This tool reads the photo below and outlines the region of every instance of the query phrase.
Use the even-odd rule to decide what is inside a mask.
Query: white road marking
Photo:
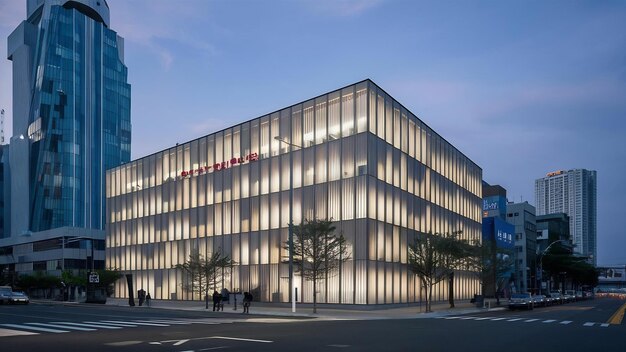
[[[508,322],[512,322],[521,320],[524,318],[513,318],[515,319],[510,319],[506,321]]]
[[[541,323],[551,323],[557,321],[555,320],[549,319],[551,320],[545,320]]]
[[[119,341],[121,342],[105,343],[105,345],[116,346],[129,346],[143,343],[143,341]]]
[[[98,324],[88,323],[83,323],[63,322],[54,322],[56,323],[60,323],[68,325],[73,325],[80,326],[97,328],[108,329],[120,329],[123,327]]]
[[[154,320],[152,321],[146,321],[149,322],[159,324],[182,325],[189,325],[193,323],[192,321],[179,321],[161,320]]]
[[[29,324],[47,327],[57,328],[74,330],[81,331],[96,331],[96,329],[80,327],[63,325],[58,324],[44,323],[27,323]]]
[[[560,324],[566,325],[572,323],[572,321],[566,321],[568,320],[560,322]]]
[[[476,318],[475,320],[482,320],[493,319],[493,317],[484,317],[480,318]]]
[[[197,351],[204,351],[215,350],[229,348],[229,346],[219,346],[218,347],[214,347],[208,348],[200,349]]]
[[[595,325],[595,323],[591,322],[587,322],[584,324],[582,325],[585,326],[589,327]]]
[[[607,327],[611,324],[605,323],[604,323],[599,326],[603,327]]]
[[[265,340],[252,339],[242,338],[227,337],[219,336],[213,336],[210,338],[217,339],[233,340],[240,341],[254,342],[265,343],[273,343],[273,341]]]
[[[524,321],[525,323],[537,321],[540,319],[529,319]]]
[[[491,319],[491,321],[498,321],[503,320],[508,318],[493,318],[495,319]]]
[[[453,316],[451,317],[447,317],[444,319],[450,320],[454,319],[458,319],[461,317],[457,316]]]
[[[97,324],[105,326],[114,326],[122,328],[123,327],[136,327],[139,325],[127,323],[112,323],[101,321],[87,321],[84,323],[93,324]]]
[[[472,320],[478,318],[476,317],[463,317],[459,319],[463,320]]]
[[[18,330],[4,329],[0,328],[0,337],[11,336],[30,335],[37,335],[40,333],[23,331]]]
[[[148,326],[150,326],[165,327],[170,325],[165,324],[142,322],[130,321],[132,322],[113,321],[102,321],[106,323],[119,324],[130,324]]]
[[[65,333],[70,331],[65,330],[51,329],[39,327],[25,325],[11,324],[2,324],[2,326],[10,327],[18,329],[22,329],[38,331],[56,333]]]
[[[185,339],[181,340],[173,344],[173,346],[178,346],[183,344],[189,341],[189,339]]]

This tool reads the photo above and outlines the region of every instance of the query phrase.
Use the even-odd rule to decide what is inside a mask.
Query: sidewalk
[[[250,308],[251,315],[259,315],[279,317],[305,317],[326,320],[367,320],[390,319],[408,319],[427,318],[492,311],[504,309],[504,306],[497,307],[489,309],[485,308],[478,308],[473,304],[466,300],[455,302],[455,308],[449,308],[448,301],[432,303],[432,312],[425,314],[425,304],[398,305],[389,306],[383,305],[368,306],[352,305],[334,305],[318,304],[317,314],[313,314],[313,304],[297,304],[295,313],[292,313],[290,304],[280,303],[253,302]],[[210,301],[208,311],[206,310],[204,301],[176,301],[151,299],[151,306],[133,307],[139,309],[161,309],[195,311],[204,311],[212,313],[212,305]],[[232,301],[231,304],[224,304],[224,311],[219,313],[234,314],[242,314],[242,307],[238,301],[236,311]],[[128,299],[109,298],[106,304],[116,306],[128,306]],[[495,302],[490,306],[495,306]]]

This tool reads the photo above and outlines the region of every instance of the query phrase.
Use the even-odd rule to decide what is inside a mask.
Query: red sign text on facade
[[[206,173],[223,170],[235,165],[259,160],[258,153],[251,153],[243,157],[231,158],[230,160],[219,163],[214,164],[209,166],[205,166],[194,169],[181,172],[179,176],[183,178]]]

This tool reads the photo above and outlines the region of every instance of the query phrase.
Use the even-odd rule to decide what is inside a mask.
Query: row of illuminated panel
[[[350,260],[342,266],[340,275],[330,276],[327,280],[317,281],[317,303],[365,304],[387,304],[417,302],[425,300],[418,278],[404,265],[396,263],[384,263],[360,260],[354,261]],[[222,273],[222,280],[217,289],[226,288],[231,292],[253,292],[255,301],[268,302],[288,302],[289,283],[287,265],[268,264],[262,265],[236,266]],[[180,270],[170,268],[158,270],[143,270],[131,271],[134,290],[143,289],[155,299],[172,300],[203,300],[203,294],[196,290],[192,291],[188,280]],[[456,300],[470,299],[476,292],[480,292],[480,283],[475,273],[459,272],[454,277],[454,296]],[[295,286],[298,291],[298,303],[313,303],[313,283],[304,279],[296,273],[295,278]],[[441,301],[448,298],[448,284],[446,279],[433,286],[433,301]],[[114,295],[118,298],[128,298],[128,288],[126,280],[118,280],[115,285]],[[231,297],[231,306],[235,302]]]
[[[451,217],[457,217],[478,223],[476,216],[480,216],[480,204],[472,199],[473,195],[466,192],[464,197],[459,198],[463,212],[473,213],[471,217],[466,217],[415,196],[370,177],[360,177],[296,189],[293,193],[293,222],[298,223],[303,219],[320,218],[318,219],[348,220],[362,218],[370,218],[420,231],[445,232],[449,230],[437,224]],[[290,199],[288,190],[275,193],[174,211],[169,211],[154,215],[132,216],[114,221],[108,221],[107,229],[115,235],[127,238],[118,233],[132,224],[139,229],[132,231],[128,231],[129,241],[118,238],[109,243],[124,245],[138,242],[132,234],[139,233],[150,233],[155,241],[209,236],[286,227],[289,222]],[[107,200],[106,207],[111,214],[121,213],[120,209],[128,209],[128,215],[132,215],[132,211],[142,212],[142,208],[150,206],[146,201],[133,203],[133,198],[127,195]]]
[[[112,177],[120,187],[112,187],[106,196],[114,196],[160,185],[180,177],[182,171],[200,168],[258,152],[260,159],[286,154],[291,150],[307,149],[363,132],[369,131],[411,158],[419,161],[463,188],[480,197],[481,193],[481,170],[454,147],[431,130],[411,113],[373,84],[363,83],[343,89],[207,136],[197,139],[119,167],[112,171]]]
[[[395,188],[477,221],[480,217],[480,199],[467,190],[462,188],[413,159],[407,158],[406,154],[389,149],[384,142],[375,143],[376,137],[363,134],[336,142],[338,148],[334,148],[332,143],[296,153],[293,157],[293,181],[290,177],[291,170],[289,156],[285,155],[246,164],[241,167],[227,169],[219,172],[200,174],[178,179],[152,188],[139,190],[128,194],[109,198],[111,204],[107,208],[110,223],[141,217],[215,204],[269,194],[276,198],[276,193],[288,191],[292,180],[295,191],[310,186],[318,186],[366,175],[376,176],[390,188]],[[358,141],[369,138],[375,140],[366,145],[373,148],[369,170],[367,164],[367,148],[357,148]],[[115,182],[107,188],[119,188],[119,184]],[[354,191],[358,196],[364,191],[359,188]],[[328,197],[339,197],[329,190]],[[375,204],[377,200],[373,197],[370,204]],[[376,152],[377,144],[381,152]],[[112,173],[106,176],[111,180]],[[354,185],[354,181],[350,181],[349,185]]]
[[[259,289],[263,292],[259,300],[268,300],[271,293],[287,292],[288,286],[277,278],[287,278],[286,252],[283,246],[288,237],[287,230],[272,230],[225,236],[112,248],[108,248],[106,254],[107,262],[127,273],[133,273],[144,288],[150,287],[149,291],[160,290],[163,298],[170,298],[170,293],[176,292],[178,299],[192,299],[191,294],[183,289],[184,279],[170,269],[177,264],[184,262],[195,249],[203,256],[210,255],[216,251],[222,251],[238,263],[224,274],[224,288]],[[409,282],[413,276],[406,268],[407,244],[414,235],[414,232],[373,221],[366,226],[366,220],[342,222],[339,227],[348,240],[351,260],[343,266],[340,282],[337,274],[321,285],[329,285],[327,291],[341,291],[353,292],[356,286],[362,291],[356,296],[362,297],[356,303],[376,302],[383,303],[399,302],[402,296],[408,297],[411,290]],[[157,277],[166,275],[166,283],[157,278],[145,282],[138,278],[148,273]],[[458,298],[465,295],[464,288],[468,283],[459,282]],[[265,270],[279,270],[278,276],[266,276]],[[299,289],[309,290],[297,276]],[[342,303],[353,303],[348,296],[343,296]],[[336,296],[331,302],[337,302]],[[175,289],[176,285],[182,289]],[[124,295],[123,291],[118,293]]]
[[[233,234],[244,232],[287,228],[291,215],[296,225],[304,219],[318,218],[339,221],[370,218],[417,231],[443,233],[459,230],[458,223],[462,221],[475,224],[479,223],[400,191],[391,189],[380,183],[380,193],[374,187],[370,192],[364,192],[364,179],[360,178],[355,186],[351,180],[308,188],[294,192],[294,213],[290,214],[290,201],[288,192],[234,201],[107,224],[108,246],[122,246]],[[355,187],[361,191],[354,193]]]

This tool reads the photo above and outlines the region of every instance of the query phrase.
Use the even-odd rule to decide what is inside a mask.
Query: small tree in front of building
[[[193,250],[185,263],[175,265],[175,268],[179,269],[185,274],[186,278],[182,285],[184,289],[196,294],[201,298],[208,295],[210,288],[216,289],[222,283],[225,269],[234,265],[235,263],[228,255],[224,255],[221,251],[214,252],[210,257],[205,257],[196,250]],[[206,309],[208,309],[208,300],[205,300]]]
[[[313,313],[317,313],[317,291],[318,283],[326,280],[339,272],[343,263],[350,259],[345,239],[342,234],[337,235],[335,226],[328,220],[305,220],[299,225],[292,225],[293,237],[293,250],[294,270],[302,275],[304,279],[313,283]],[[285,242],[285,249],[289,252],[289,242]]]
[[[428,233],[416,235],[413,241],[408,247],[408,262],[410,270],[419,277],[421,283],[426,295],[426,312],[431,312],[433,286],[447,278],[454,280],[452,275],[456,262],[452,259],[457,255],[458,245],[456,237],[452,236]]]

